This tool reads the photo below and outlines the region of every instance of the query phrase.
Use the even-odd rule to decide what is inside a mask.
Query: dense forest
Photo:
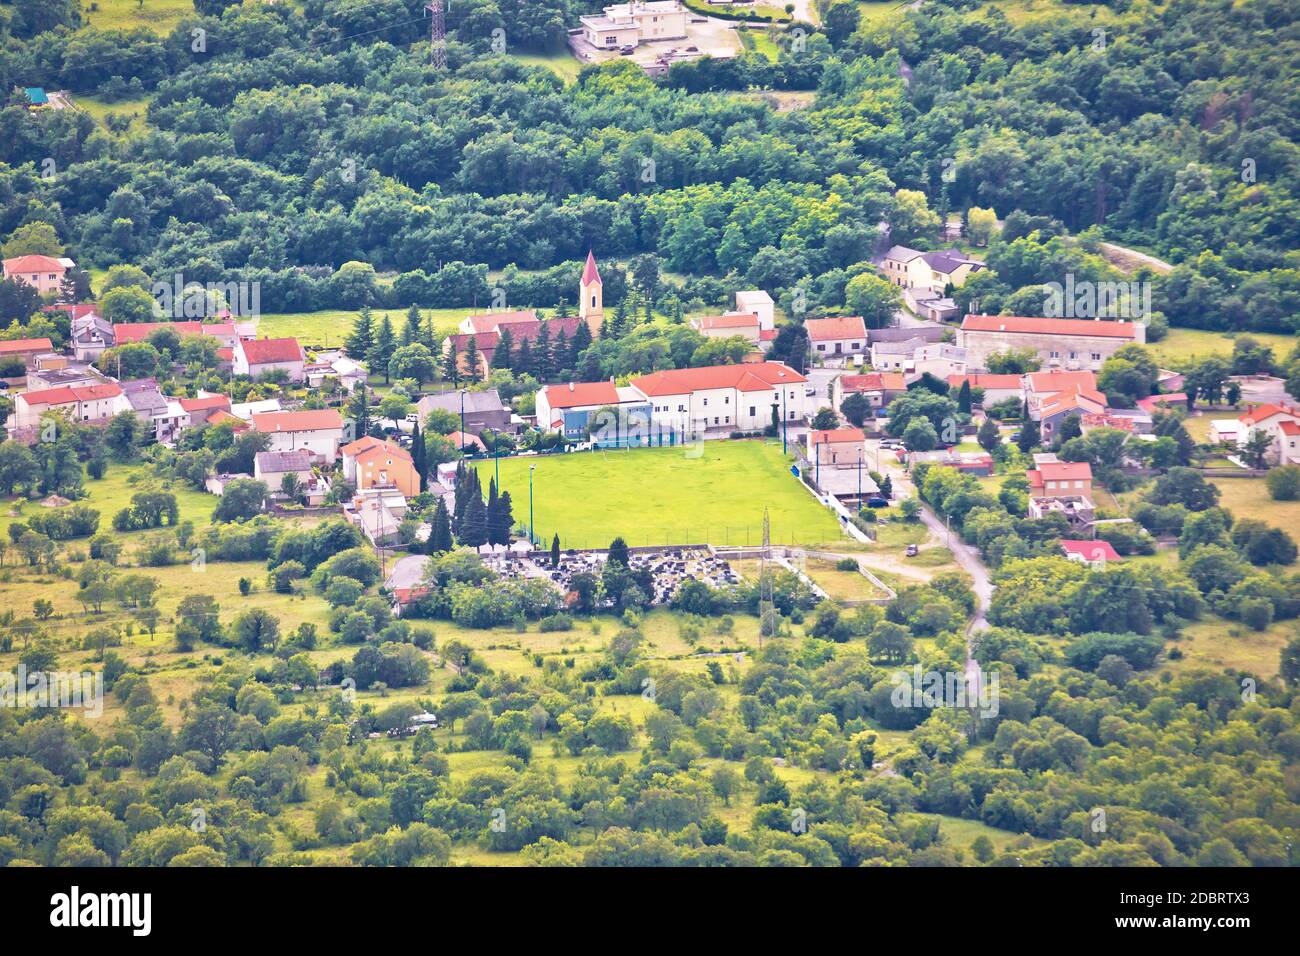
[[[940,246],[937,216],[988,207],[1015,225],[989,251],[994,268],[973,288],[984,310],[1029,309],[1033,297],[1015,293],[1070,272],[1084,278],[1105,270],[1092,243],[1110,237],[1165,256],[1179,266],[1157,282],[1156,307],[1173,326],[1292,331],[1300,311],[1298,272],[1296,9],[1284,0],[1136,2],[1014,25],[996,7],[935,0],[880,28],[857,22],[856,8],[825,15],[825,33],[790,27],[777,62],[760,54],[677,65],[658,82],[627,62],[584,69],[576,84],[508,54],[551,51],[576,12],[565,2],[457,4],[449,13],[449,72],[431,69],[420,0],[309,0],[299,6],[224,3],[216,0],[168,35],[36,29],[18,17],[0,53],[0,80],[8,90],[39,83],[112,98],[149,96],[148,129],[119,136],[74,111],[0,110],[0,230],[47,220],[85,265],[135,262],[154,275],[261,281],[264,310],[287,311],[361,304],[445,306],[485,301],[488,268],[561,269],[567,280],[590,247],[605,260],[655,252],[673,272],[718,280],[699,287],[705,300],[743,285],[769,288],[787,303],[797,287],[810,314],[844,307],[846,281],[866,269],[881,220],[892,225],[894,241]],[[506,284],[512,299],[544,306],[571,292],[571,282],[531,283]],[[753,87],[805,90],[815,98],[803,109],[775,110]],[[493,30],[505,29],[506,55],[492,52]],[[376,281],[367,268],[401,275],[398,283]],[[339,279],[346,262],[366,265]]]

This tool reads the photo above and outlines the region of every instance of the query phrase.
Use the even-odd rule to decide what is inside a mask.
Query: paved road
[[[428,559],[426,555],[407,555],[395,562],[390,569],[386,584],[389,589],[413,587],[419,583],[423,576],[424,566]]]

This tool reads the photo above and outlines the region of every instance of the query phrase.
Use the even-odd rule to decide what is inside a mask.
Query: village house
[[[986,368],[989,356],[1013,350],[1028,350],[1033,352],[1047,368],[1098,370],[1107,358],[1124,345],[1145,343],[1145,326],[1139,322],[1092,319],[1069,319],[967,314],[957,334],[956,344],[967,350],[969,364],[972,369]]]
[[[538,321],[536,310],[528,309],[475,314],[468,316],[459,323],[458,332],[465,335],[480,335],[499,332],[501,326],[513,325],[519,323],[533,323]]]
[[[104,424],[116,414],[132,408],[118,383],[108,382],[102,384],[79,387],[65,387],[20,393],[14,397],[13,427],[19,429],[33,428],[39,425],[41,417],[48,412],[56,413],[71,421],[86,424]]]
[[[250,422],[223,410],[219,409],[208,414],[207,424],[212,427],[229,425],[234,433],[238,433],[246,431],[252,427]]]
[[[1030,497],[1052,497],[1075,496],[1092,500],[1092,471],[1089,462],[1065,462],[1058,460],[1053,453],[1035,454],[1035,467],[1026,472],[1030,487]]]
[[[592,412],[607,408],[613,410],[614,421],[600,423],[606,432],[594,439],[603,446],[626,443],[629,434],[634,434],[639,443],[644,438],[651,422],[652,409],[645,395],[633,387],[616,387],[612,381],[589,383],[569,383],[544,387],[538,391],[535,402],[537,426],[545,431],[560,431],[567,439],[584,440],[588,437],[588,426]]]
[[[686,38],[688,11],[676,0],[629,0],[631,2],[604,7],[601,14],[586,15],[579,18],[583,39],[597,49],[619,50],[650,41]]]
[[[1093,522],[1095,514],[1094,505],[1090,499],[1079,495],[1060,495],[1051,497],[1037,496],[1028,498],[1027,514],[1030,518],[1041,519],[1051,514],[1061,514],[1072,529],[1084,529]]]
[[[36,356],[53,352],[53,344],[49,338],[28,338],[8,340],[0,340],[0,360],[9,359],[21,359],[28,370],[35,366]]]
[[[332,464],[338,456],[338,450],[343,438],[343,423],[339,412],[334,409],[283,411],[252,415],[252,426],[255,431],[269,436],[269,445],[267,450],[278,451],[308,450],[316,458],[327,464]]]
[[[164,443],[173,441],[185,429],[191,426],[191,418],[179,401],[163,395],[156,380],[151,378],[121,382],[121,386],[124,394],[139,419],[150,428],[157,442]]]
[[[721,315],[703,316],[691,319],[689,325],[707,338],[719,338],[742,337],[756,346],[760,343],[760,321],[757,314],[729,313]]]
[[[859,316],[807,319],[804,324],[809,339],[810,348],[815,357],[820,359],[839,356],[862,354],[867,348],[867,334],[863,318]]]
[[[61,387],[88,386],[103,383],[109,379],[87,363],[75,361],[65,354],[49,352],[40,354],[35,357],[33,367],[26,372],[26,390],[31,391]]]
[[[1269,465],[1300,464],[1300,409],[1284,405],[1265,404],[1253,408],[1239,417],[1240,427],[1237,431],[1238,446],[1245,447],[1255,435],[1262,433],[1270,436],[1271,442],[1264,461]]]
[[[5,279],[23,283],[33,287],[40,295],[55,294],[60,292],[67,270],[76,266],[72,259],[35,254],[30,254],[3,260],[3,275]]]
[[[252,340],[239,339],[234,343],[233,374],[249,376],[255,378],[276,371],[284,371],[291,382],[304,382],[305,353],[295,338],[277,338]]]
[[[513,349],[517,349],[524,340],[534,344],[541,334],[544,325],[549,342],[553,345],[558,341],[572,341],[578,327],[584,320],[578,316],[544,320],[519,318],[505,323],[497,324],[495,330],[472,333],[459,332],[447,336],[442,342],[441,353],[444,359],[453,349],[456,353],[462,374],[470,374],[469,352],[471,341],[478,356],[477,367],[479,376],[484,379],[490,374],[503,330],[508,329]]]
[[[212,415],[220,411],[230,413],[231,403],[228,396],[219,394],[209,394],[190,399],[181,399],[180,404],[183,410],[190,416],[191,424],[195,426],[209,422]]]
[[[873,410],[885,407],[896,398],[907,391],[903,374],[898,372],[874,372],[874,373],[838,375],[832,382],[832,402],[835,409],[840,409],[845,399],[852,394],[862,394],[869,402]]]
[[[95,305],[55,307],[70,310],[70,338],[69,345],[76,360],[86,362],[93,362],[105,351],[115,345],[116,339],[112,324],[98,314]]]
[[[284,480],[289,475],[294,475],[308,507],[321,504],[331,489],[327,481],[315,475],[312,465],[312,456],[306,449],[300,449],[295,451],[262,451],[255,454],[254,478],[265,483],[272,495],[281,494]]]
[[[334,378],[338,382],[340,390],[346,394],[351,394],[357,385],[365,383],[368,379],[368,369],[363,365],[340,352],[336,351],[316,355],[315,360],[304,366],[304,380],[309,389],[319,389],[327,378]]]
[[[877,370],[889,370],[903,372],[911,371],[916,351],[928,343],[923,339],[918,337],[895,342],[883,341],[870,343],[870,365]]]
[[[808,458],[815,466],[823,468],[857,468],[867,461],[865,439],[865,434],[860,428],[847,427],[827,430],[811,429],[807,434],[806,441]]]
[[[964,382],[969,382],[975,403],[987,409],[1011,398],[1022,402],[1024,395],[1024,385],[1023,376],[1016,374],[1004,374],[977,373],[964,375],[949,375],[946,380],[953,392],[958,392]]]
[[[358,490],[345,507],[344,514],[348,520],[359,526],[368,540],[377,545],[388,543],[397,539],[402,520],[408,509],[406,498],[394,487],[373,487]]]
[[[984,268],[984,263],[966,256],[958,249],[953,248],[931,252],[924,252],[896,244],[886,251],[881,266],[886,278],[898,288],[917,290],[930,293],[943,293],[949,286],[960,287],[971,274]]]
[[[469,455],[482,454],[486,452],[486,446],[479,436],[457,430],[446,435],[445,439],[451,447],[458,449],[462,454]]]
[[[436,410],[444,411],[460,417],[463,407],[465,431],[478,435],[487,430],[505,432],[513,430],[511,410],[504,405],[496,389],[469,390],[459,390],[442,392],[424,396],[415,405],[420,422],[424,423],[430,414]]]
[[[357,490],[377,488],[382,489],[396,489],[405,497],[413,497],[420,492],[419,475],[409,452],[392,442],[366,436],[341,447],[343,472],[345,479],[353,484]]]
[[[280,399],[275,397],[240,403],[231,403],[230,413],[236,417],[250,423],[254,415],[282,411],[282,404]]]
[[[1108,541],[1097,539],[1095,540],[1061,540],[1059,544],[1064,555],[1070,560],[1096,567],[1101,567],[1110,562],[1123,560]]]

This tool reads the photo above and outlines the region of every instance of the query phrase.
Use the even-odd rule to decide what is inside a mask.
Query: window
[[[708,397],[703,397],[702,402],[703,406],[707,406],[708,402]]]
[[[719,419],[716,415],[713,419],[713,423],[714,425],[718,425],[719,423]]]
[[[724,396],[724,404],[728,404],[729,405],[730,400],[730,396]]]
[[[749,406],[749,416],[753,418],[756,414],[756,406]]]
[[[1060,355],[1059,351],[1053,351],[1055,350],[1049,352],[1049,358],[1055,359],[1059,359]]]
[[[1073,351],[1072,350],[1069,354],[1069,359],[1073,360],[1077,358],[1077,353]]]
[[[726,424],[730,424],[731,423],[730,416],[726,416],[724,420],[725,425]]]
[[[1100,362],[1102,359],[1101,353],[1093,352],[1091,356],[1092,361],[1096,362]]]
[[[817,346],[817,350],[820,351],[824,352],[825,350],[825,344],[818,344]]]

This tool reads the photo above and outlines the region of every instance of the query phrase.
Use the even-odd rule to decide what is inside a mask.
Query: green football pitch
[[[620,535],[631,547],[676,544],[754,545],[761,543],[764,508],[768,513],[773,544],[820,544],[840,539],[839,518],[819,503],[790,470],[791,459],[782,454],[780,441],[707,441],[674,448],[641,448],[479,461],[479,474],[484,489],[499,467],[502,488],[510,493],[516,524],[526,526],[529,521],[529,480],[532,467],[532,502],[537,541],[547,548],[557,532],[564,548],[599,548]]]

